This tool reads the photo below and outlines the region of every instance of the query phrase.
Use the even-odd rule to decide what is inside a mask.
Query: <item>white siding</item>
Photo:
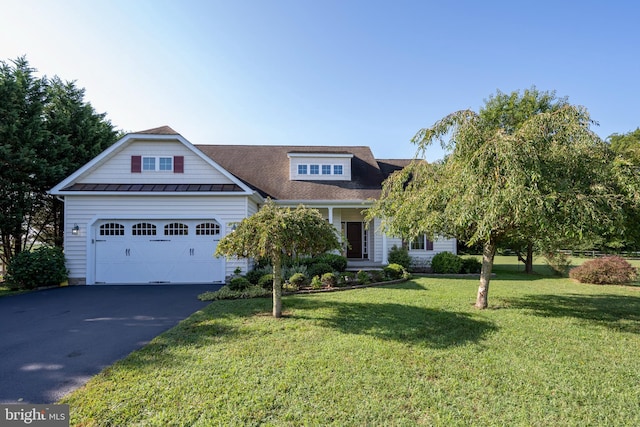
[[[248,215],[247,197],[219,196],[215,197],[197,196],[171,197],[167,196],[66,196],[65,201],[66,220],[65,229],[65,253],[71,279],[86,279],[88,275],[87,261],[92,261],[92,231],[91,226],[97,219],[124,218],[136,219],[155,218],[179,219],[184,218],[212,218],[218,221],[222,227],[221,237],[229,233],[228,224],[232,222],[238,222]],[[238,265],[246,271],[247,260],[229,260],[226,264],[226,274],[230,276]],[[71,231],[75,224],[79,225],[80,231],[78,235],[72,235]]]
[[[179,141],[133,141],[121,150],[105,160],[105,162],[79,178],[75,182],[84,183],[131,184],[143,183],[152,184],[169,184],[196,183],[223,184],[232,183],[229,179],[189,149]],[[184,156],[184,173],[176,173],[165,171],[131,173],[131,156]]]

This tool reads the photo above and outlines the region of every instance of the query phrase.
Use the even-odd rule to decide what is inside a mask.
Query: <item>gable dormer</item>
[[[352,163],[353,154],[346,152],[303,152],[291,151],[287,153],[289,160],[289,174],[290,180],[315,181],[351,181]]]

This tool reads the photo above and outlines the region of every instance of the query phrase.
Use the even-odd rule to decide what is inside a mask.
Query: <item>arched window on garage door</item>
[[[123,236],[125,231],[124,225],[117,223],[108,223],[102,224],[99,228],[99,236]]]
[[[208,222],[206,223],[202,223],[197,225],[196,228],[196,235],[219,235],[220,233],[220,225],[214,222]]]
[[[169,223],[164,226],[164,235],[167,236],[184,235],[188,235],[188,225],[181,223]]]
[[[132,226],[132,235],[137,236],[156,236],[156,227],[154,224],[146,223],[137,223]]]

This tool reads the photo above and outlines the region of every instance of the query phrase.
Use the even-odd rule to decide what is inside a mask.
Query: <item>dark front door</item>
[[[362,232],[363,224],[360,222],[346,222],[346,236],[350,246],[347,251],[347,258],[353,258],[362,259]]]

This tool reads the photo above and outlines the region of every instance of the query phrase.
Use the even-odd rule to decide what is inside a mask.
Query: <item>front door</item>
[[[359,259],[363,258],[363,222],[346,222],[346,236],[349,243],[349,247],[347,250],[347,258]]]

